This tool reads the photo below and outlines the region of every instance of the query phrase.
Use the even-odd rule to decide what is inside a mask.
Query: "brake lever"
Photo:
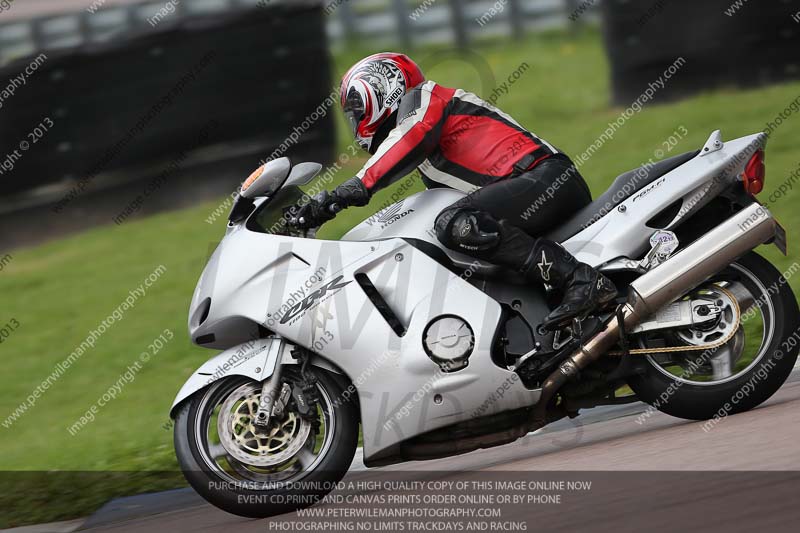
[[[290,231],[290,233],[295,233],[300,236],[306,238],[315,238],[317,232],[320,227],[306,228],[302,228],[298,227],[298,224],[304,224],[305,220],[304,217],[293,217],[286,219],[286,225],[294,231]],[[343,208],[337,203],[332,203],[327,208],[330,213],[334,215],[338,214]]]

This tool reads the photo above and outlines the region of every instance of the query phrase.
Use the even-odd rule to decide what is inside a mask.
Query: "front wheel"
[[[637,340],[640,348],[649,348],[681,346],[694,347],[712,344],[733,334],[729,341],[715,349],[683,351],[645,355],[647,361],[643,374],[630,379],[629,384],[639,398],[661,411],[676,417],[695,420],[708,420],[750,410],[770,398],[788,378],[798,357],[800,315],[795,297],[785,277],[766,260],[752,251],[738,260],[688,297],[708,299],[720,315],[716,320],[695,327],[651,333]]]
[[[262,387],[260,383],[240,377],[229,377],[214,383],[185,402],[176,415],[174,433],[176,456],[187,480],[197,492],[212,504],[228,512],[245,517],[262,518],[293,511],[317,503],[340,481],[349,468],[357,446],[359,420],[355,400],[347,395],[338,381],[328,372],[312,367],[302,375],[296,366],[282,372],[282,381],[292,387],[292,395],[282,416],[273,416],[268,427],[254,425],[254,416],[259,404]]]

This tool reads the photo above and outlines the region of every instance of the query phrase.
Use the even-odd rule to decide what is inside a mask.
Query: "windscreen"
[[[289,231],[288,220],[294,212],[290,209],[294,207],[304,198],[304,192],[296,185],[285,185],[272,197],[263,202],[250,217],[247,223],[247,228],[252,231],[280,235],[286,235]]]

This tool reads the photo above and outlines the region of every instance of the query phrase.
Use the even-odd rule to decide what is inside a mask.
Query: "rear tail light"
[[[765,179],[765,157],[763,149],[756,151],[747,164],[743,174],[743,184],[746,191],[751,194],[755,195],[762,191]]]

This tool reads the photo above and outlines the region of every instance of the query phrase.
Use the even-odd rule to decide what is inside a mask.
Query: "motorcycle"
[[[292,165],[286,157],[269,162],[243,184],[230,213],[226,232],[202,273],[191,302],[188,326],[194,344],[223,351],[198,368],[183,386],[171,407],[176,455],[187,480],[209,502],[229,512],[250,517],[271,516],[311,505],[323,498],[347,473],[361,436],[366,467],[450,456],[512,442],[554,421],[596,406],[642,401],[669,415],[702,421],[749,410],[771,397],[786,380],[798,356],[797,344],[790,341],[800,325],[797,302],[782,272],[752,250],[770,242],[786,254],[786,232],[755,196],[764,187],[766,135],[760,133],[725,142],[716,130],[700,150],[679,155],[621,174],[604,194],[547,235],[613,280],[622,294],[614,305],[551,333],[538,325],[562,296],[551,287],[531,285],[516,273],[442,247],[432,230],[436,214],[466,193],[451,188],[422,191],[386,207],[334,241],[315,239],[315,232],[295,228],[296,207],[309,197],[302,190],[323,168],[314,162]]]

